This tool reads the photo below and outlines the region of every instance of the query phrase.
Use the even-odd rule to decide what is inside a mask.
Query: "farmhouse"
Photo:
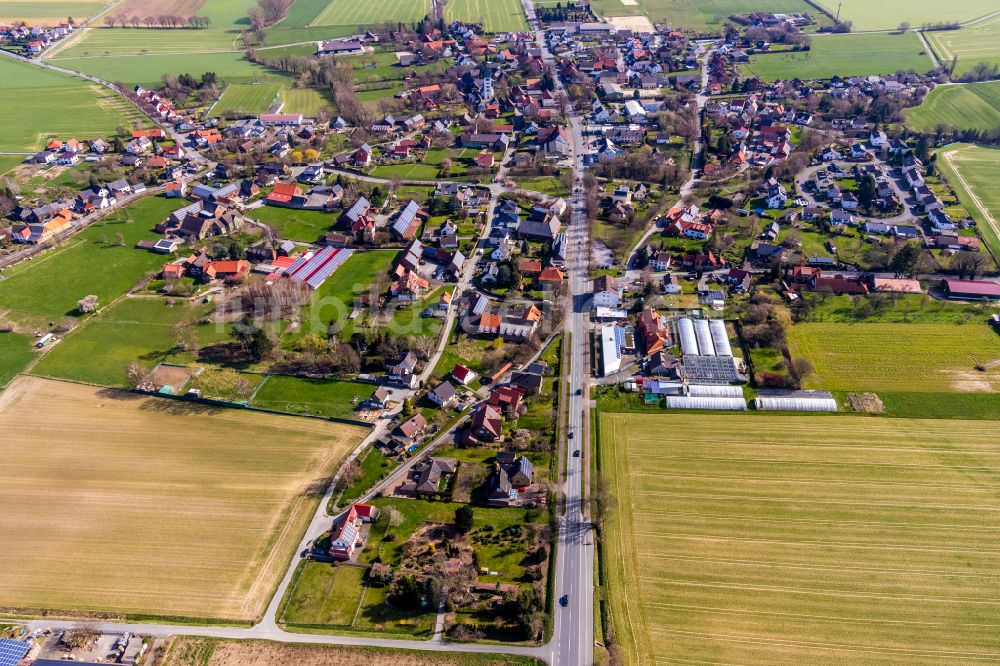
[[[379,514],[379,508],[366,504],[355,504],[350,509],[339,521],[331,532],[330,537],[329,555],[335,559],[346,561],[352,558],[356,549],[364,544],[361,537],[361,527],[363,523],[370,523],[375,521]]]

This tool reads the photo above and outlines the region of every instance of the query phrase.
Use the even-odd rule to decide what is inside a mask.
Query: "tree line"
[[[209,16],[197,16],[185,17],[177,15],[160,15],[156,16],[150,15],[122,16],[108,15],[103,20],[106,26],[110,28],[118,27],[125,28],[129,27],[138,28],[153,28],[158,27],[162,29],[173,28],[189,28],[200,29],[207,28],[212,22]]]

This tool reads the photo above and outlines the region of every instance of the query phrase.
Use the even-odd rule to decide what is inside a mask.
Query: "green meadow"
[[[249,215],[259,221],[274,227],[283,238],[312,243],[316,242],[318,238],[328,232],[335,220],[334,214],[318,211],[296,210],[270,206],[265,206],[249,211]]]
[[[814,0],[816,4],[836,15],[839,9],[842,20],[851,21],[855,30],[883,30],[894,29],[902,22],[909,22],[914,29],[924,24],[935,24],[941,22],[964,22],[989,14],[998,8],[994,0],[956,0],[947,4],[934,0]]]
[[[132,297],[119,302],[109,310],[88,320],[49,351],[33,370],[33,374],[54,378],[78,381],[107,386],[126,386],[125,369],[129,363],[137,361],[150,368],[162,362],[185,364],[194,361],[193,354],[176,350],[175,326],[193,330],[199,346],[227,340],[229,336],[225,325],[195,323],[209,310],[203,306],[196,307],[181,299],[170,306],[168,299],[157,297]]]
[[[50,137],[86,139],[109,136],[120,126],[132,127],[131,119],[136,119],[134,110],[124,108],[114,97],[113,93],[95,85],[67,75],[47,70],[8,58],[0,58],[0,94],[7,100],[0,107],[0,151],[14,152],[21,151],[27,152],[41,149]]]
[[[524,14],[521,0],[449,0],[445,7],[446,17],[450,20],[458,20],[473,23],[482,22],[484,31],[488,33],[521,31],[529,29]]]
[[[958,30],[929,32],[925,35],[943,63],[950,65],[953,59],[957,58],[954,75],[964,74],[980,63],[1000,65],[1000,17],[974,25],[963,27]]]
[[[33,348],[34,339],[26,335],[12,332],[0,332],[0,389],[5,386],[32,361],[35,355]]]
[[[809,12],[815,16],[820,14],[803,0],[756,0],[752,2],[745,0],[637,0],[636,5],[625,5],[619,0],[593,0],[590,4],[593,11],[600,17],[646,15],[654,22],[665,22],[679,29],[714,31],[720,30],[726,18],[730,15],[754,11],[778,13]],[[554,1],[546,4],[555,5]]]
[[[962,84],[940,86],[931,91],[920,105],[906,111],[906,128],[915,131],[931,132],[939,125],[945,125],[960,129],[974,129],[984,131],[990,131],[1000,126],[1000,82],[988,82],[986,83]]]
[[[997,177],[997,168],[1000,163],[1000,149],[970,144],[952,144],[937,151],[939,167],[957,193],[963,205],[976,222],[979,233],[995,253],[1000,253],[1000,181]]]
[[[98,0],[1,0],[0,5],[0,20],[24,20],[30,24],[52,25],[73,18],[77,23],[100,12],[108,3]]]
[[[263,385],[255,395],[252,406],[306,415],[351,419],[355,419],[354,407],[369,396],[374,389],[371,385],[348,381],[315,379],[287,376],[272,375],[266,379]]]
[[[914,70],[921,73],[932,70],[932,64],[915,32],[908,32],[904,34],[851,34],[815,36],[812,40],[810,50],[801,52],[758,54],[750,57],[750,62],[744,65],[744,75],[756,75],[766,81],[798,77],[804,79],[823,79],[835,76],[864,76],[876,74],[890,74],[900,71]]]
[[[160,238],[151,228],[185,202],[159,197],[147,197],[91,226],[60,247],[50,250],[34,260],[22,263],[4,272],[5,279],[0,282],[0,307],[8,311],[11,318],[19,320],[45,321],[75,314],[78,300],[88,295],[97,295],[101,306],[106,305],[127,291],[148,272],[160,268],[166,257],[133,248],[138,240]]]
[[[179,54],[162,54],[127,56],[98,56],[65,58],[61,57],[51,60],[58,66],[96,76],[109,81],[151,86],[161,83],[164,75],[175,75],[185,73],[198,77],[207,72],[215,72],[221,80],[230,83],[268,82],[275,83],[286,83],[289,77],[247,61],[242,52],[228,52],[202,53],[192,52]]]

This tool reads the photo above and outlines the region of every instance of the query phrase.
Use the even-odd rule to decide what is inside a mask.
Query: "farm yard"
[[[482,22],[484,31],[488,33],[509,32],[527,30],[528,26],[520,0],[450,0],[445,6],[446,20],[457,20],[472,23]]]
[[[245,666],[250,663],[256,666],[283,666],[293,663],[299,666],[355,666],[362,663],[368,666],[542,666],[542,662],[528,657],[453,652],[439,653],[423,650],[407,650],[358,647],[303,645],[265,641],[231,641],[190,637],[181,637],[174,640],[162,666]]]
[[[992,491],[1000,475],[1000,442],[993,422],[903,420],[845,416],[679,415],[635,415],[600,413],[600,467],[620,501],[605,529],[602,597],[609,604],[618,640],[630,663],[719,663],[764,664],[848,663],[860,666],[890,663],[924,664],[988,662],[1000,651],[997,562],[1000,503]]]
[[[930,92],[921,104],[906,111],[906,126],[912,130],[932,133],[939,124],[961,129],[974,129],[982,131],[989,131],[1000,125],[1000,82],[979,83],[939,86]]]
[[[144,126],[148,121],[133,108],[110,92],[96,85],[65,75],[18,62],[10,58],[1,58],[0,63],[0,95],[17,100],[16,104],[0,105],[0,151],[8,152],[33,151],[42,148],[50,137],[86,139],[109,136],[119,126],[131,127],[134,122]]]
[[[1000,185],[996,177],[998,160],[1000,160],[1000,149],[966,144],[954,144],[938,150],[940,168],[958,194],[962,203],[976,221],[979,232],[995,253],[1000,253]]]
[[[788,330],[789,349],[793,358],[802,356],[812,363],[815,372],[805,382],[807,388],[850,391],[1000,392],[1000,336],[984,323],[962,324],[876,324],[800,323]],[[985,371],[976,370],[979,365],[987,367]]]
[[[259,618],[322,492],[324,481],[365,430],[316,420],[214,408],[43,379],[21,377],[0,394],[0,456],[4,457],[0,502],[6,509],[0,522],[5,537],[0,543],[0,594],[8,608],[111,612],[115,614],[210,618],[249,622]]]
[[[96,14],[105,8],[108,4],[107,0],[0,0],[0,22],[23,21],[30,25],[52,25],[66,20],[71,17],[78,23]]]
[[[835,75],[846,76],[864,76],[876,74],[891,74],[901,70],[912,70],[922,73],[932,70],[932,63],[915,32],[908,32],[904,34],[855,34],[814,36],[810,51],[762,54],[753,55],[744,67],[745,73],[759,76],[764,80],[784,79],[797,77],[805,79],[820,78],[829,78]]]
[[[874,2],[867,0],[839,0],[815,0],[815,3],[835,15],[840,7],[840,19],[853,22],[853,29],[858,31],[895,29],[902,22],[909,22],[914,29],[926,24],[935,24],[943,22],[964,22],[988,15],[998,8],[994,0],[959,0],[943,5],[935,0],[881,0]]]
[[[964,74],[980,63],[1000,65],[1000,17],[973,25],[963,27],[959,30],[927,32],[926,37],[944,64],[950,64],[954,57],[959,58],[954,72],[955,76]]]

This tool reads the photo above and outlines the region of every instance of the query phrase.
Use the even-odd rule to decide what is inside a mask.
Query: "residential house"
[[[605,275],[597,278],[593,281],[592,301],[594,307],[618,308],[621,302],[622,294],[622,290],[615,284],[614,279],[609,276]]]

